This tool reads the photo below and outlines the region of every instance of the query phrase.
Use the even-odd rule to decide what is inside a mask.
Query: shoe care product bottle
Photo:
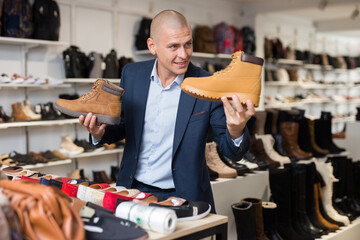
[[[124,201],[118,205],[116,209],[115,216],[129,220],[136,223],[140,226],[145,229],[167,234],[171,233],[175,230],[177,222],[177,218],[176,214],[174,210],[158,207],[148,206],[128,201]]]

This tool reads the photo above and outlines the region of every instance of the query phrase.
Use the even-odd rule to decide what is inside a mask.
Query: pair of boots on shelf
[[[104,170],[96,171],[92,171],[93,173],[93,181],[97,183],[105,183],[109,184],[114,183],[116,182],[119,170],[119,167],[115,166],[111,166],[111,168],[110,179]]]
[[[224,178],[236,178],[239,174],[239,176],[243,176],[244,174],[249,173],[251,172],[249,168],[244,164],[241,164],[231,160],[221,155],[222,154],[218,151],[217,144],[214,142],[209,142],[206,144],[205,155],[205,156],[207,164],[211,178],[211,180],[215,180],[217,177]]]
[[[52,102],[36,104],[34,111],[29,100],[25,100],[22,102],[17,102],[11,105],[12,109],[12,113],[11,117],[7,115],[2,107],[0,107],[0,122],[22,121],[26,121],[47,120],[52,120],[63,119],[66,117],[54,109]]]
[[[261,168],[276,168],[290,162],[289,158],[285,156],[282,156],[274,150],[274,145],[275,141],[271,134],[265,134],[265,126],[266,112],[262,111],[257,111],[253,117],[247,122],[247,127],[251,136],[250,141],[250,147],[249,151],[245,155],[245,159],[252,159],[251,161],[257,162]]]
[[[244,198],[239,202],[232,205],[231,206],[235,221],[238,240],[282,240],[282,238],[277,231],[277,207],[275,203],[271,202],[264,202],[260,199],[254,198]]]
[[[346,150],[337,146],[336,146],[332,139],[331,126],[331,112],[322,112],[320,118],[313,120],[306,118],[304,110],[298,110],[296,109],[287,111],[274,109],[270,109],[266,111],[265,129],[265,133],[273,135],[275,142],[275,148],[278,153],[284,156],[288,156],[293,160],[302,160],[309,159],[313,157],[323,157],[328,153],[336,154]]]
[[[351,160],[344,160],[343,157],[336,157],[328,161],[318,160],[308,164],[300,164],[294,163],[286,165],[284,169],[271,170],[269,175],[272,198],[278,207],[278,231],[281,236],[286,239],[297,239],[301,240],[318,238],[327,233],[336,231],[342,226],[347,225],[360,214],[359,204],[358,191],[354,184],[356,179],[351,177],[355,171],[351,164]],[[357,167],[356,173],[360,172],[358,163],[354,163]]]
[[[333,202],[333,206],[337,212],[348,217],[351,221],[360,216],[360,192],[358,187],[359,179],[359,166],[360,162],[352,162],[352,159],[342,156],[338,156],[336,157],[331,157],[327,160],[332,163],[333,171],[333,175],[339,181],[334,181],[333,188],[333,194],[332,198]]]

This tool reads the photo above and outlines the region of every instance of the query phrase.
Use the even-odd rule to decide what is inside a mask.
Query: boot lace
[[[232,55],[232,61],[230,63],[225,69],[215,72],[214,75],[219,75],[224,74],[231,71],[229,70],[232,69],[237,62],[237,59],[241,58],[240,57],[233,54]]]
[[[84,94],[81,98],[83,100],[91,98],[91,97],[97,93],[100,85],[100,82],[101,81],[97,80],[92,87],[92,90],[88,93]]]

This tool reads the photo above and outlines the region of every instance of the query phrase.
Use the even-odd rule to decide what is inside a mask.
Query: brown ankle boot
[[[223,70],[216,72],[211,76],[207,77],[194,77],[186,78],[181,85],[182,90],[183,90],[190,95],[201,99],[213,101],[221,101],[221,97],[232,98],[233,95],[237,95],[242,103],[246,103],[248,99],[252,100],[255,106],[258,106],[261,87],[261,75],[263,63],[263,59],[239,51],[232,54],[232,62]]]
[[[283,137],[283,146],[285,150],[289,155],[290,157],[295,158],[298,160],[307,159],[311,158],[312,157],[312,153],[305,152],[301,150],[297,142],[298,136],[299,123],[286,121],[287,122],[282,122],[280,125],[280,130],[281,134]]]
[[[262,207],[262,201],[261,199],[253,198],[245,198],[240,201],[252,202],[254,216],[255,226],[255,231],[256,239],[259,240],[269,240],[269,238],[265,235],[264,230],[263,216]],[[251,221],[251,219],[248,220]]]
[[[310,141],[311,145],[315,151],[319,152],[326,155],[327,154],[329,154],[329,150],[321,148],[318,146],[315,140],[315,134],[314,121],[309,119],[308,122],[310,137]]]
[[[85,115],[90,112],[96,115],[98,122],[110,124],[118,124],[120,120],[121,106],[121,97],[124,93],[124,90],[118,86],[104,79],[97,79],[92,87],[92,91],[84,95],[77,99],[73,100],[61,99],[57,100],[54,106],[57,110],[67,115],[74,117],[78,117],[81,115]]]
[[[267,162],[270,169],[274,169],[279,167],[280,165],[280,163],[270,158],[268,154],[266,153],[262,139],[258,139],[252,138],[250,141],[250,147],[253,153],[256,157],[259,160]]]
[[[17,121],[28,121],[32,120],[32,118],[26,114],[26,112],[24,106],[22,102],[18,102],[11,105],[12,107],[12,117]]]

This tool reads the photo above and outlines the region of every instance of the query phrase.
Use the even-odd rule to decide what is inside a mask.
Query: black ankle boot
[[[118,175],[119,171],[119,167],[117,166],[111,166],[111,172],[110,176],[112,181],[116,182],[117,180]]]
[[[238,240],[256,240],[255,229],[255,224],[254,215],[252,207],[252,203],[250,202],[241,201],[241,202],[231,205],[232,210],[234,215]]]
[[[271,202],[263,202],[262,205],[263,215],[264,227],[264,231],[267,237],[271,240],[283,240],[283,239],[279,234],[277,230],[277,206],[275,203]]]

